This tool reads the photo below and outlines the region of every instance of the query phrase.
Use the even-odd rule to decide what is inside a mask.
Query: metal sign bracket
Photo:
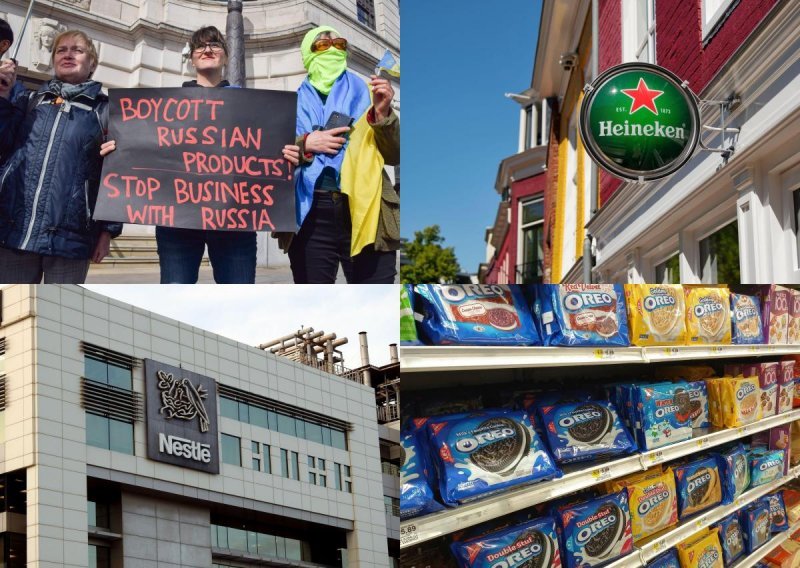
[[[730,112],[732,108],[740,103],[741,99],[737,95],[732,95],[724,100],[704,100],[698,99],[699,107],[714,105],[719,106],[720,112],[720,127],[702,124],[702,129],[715,132],[719,132],[719,147],[709,147],[703,142],[702,138],[698,141],[701,148],[707,151],[721,153],[725,164],[734,151],[736,143],[736,137],[739,133],[741,129],[734,127],[726,127],[726,112]],[[729,146],[725,144],[725,135],[729,133],[735,135]]]

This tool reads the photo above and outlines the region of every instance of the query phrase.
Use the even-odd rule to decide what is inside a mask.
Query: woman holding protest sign
[[[85,281],[91,261],[100,262],[109,253],[110,239],[121,232],[121,224],[93,222],[92,215],[97,196],[102,163],[98,150],[103,137],[108,99],[101,91],[102,84],[90,79],[98,64],[97,52],[91,40],[82,31],[68,30],[54,38],[51,59],[55,76],[36,92],[29,91],[15,97],[13,104],[9,99],[16,79],[16,66],[10,59],[0,62],[0,155],[9,157],[0,171],[0,281],[7,283],[57,283],[81,283]]]
[[[196,283],[199,275],[199,269],[206,246],[216,283],[255,283],[257,245],[256,233],[251,231],[229,231],[190,229],[156,226],[157,247],[159,258],[161,283]],[[228,48],[223,35],[215,26],[201,28],[194,32],[190,40],[190,60],[196,71],[197,79],[185,82],[182,87],[201,87],[214,88],[233,87],[227,80],[223,80],[223,68],[228,58]],[[299,146],[288,145],[283,148],[283,157],[296,166],[299,162]],[[102,145],[101,154],[105,155],[116,149],[116,141],[108,141]]]
[[[293,238],[287,234],[280,237],[283,249],[288,248],[294,280],[298,283],[334,283],[340,263],[348,283],[393,283],[396,275],[396,252],[399,248],[399,197],[383,168],[387,165],[399,165],[399,121],[391,106],[394,92],[389,81],[372,75],[369,85],[347,69],[347,42],[332,27],[322,26],[307,32],[301,45],[301,52],[308,75],[298,90],[297,134],[303,157],[296,176],[296,191],[299,232]]]

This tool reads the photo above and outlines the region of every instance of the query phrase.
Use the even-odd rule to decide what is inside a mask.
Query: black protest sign
[[[116,150],[105,157],[94,218],[98,220],[210,230],[283,231],[294,232],[296,228],[293,166],[281,156],[284,145],[295,142],[296,93],[280,91],[227,88],[199,88],[113,89],[109,92],[110,103],[108,140],[116,140]]]

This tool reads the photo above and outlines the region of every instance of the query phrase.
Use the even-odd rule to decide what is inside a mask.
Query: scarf
[[[85,93],[96,85],[97,85],[97,81],[90,80],[80,84],[75,85],[63,82],[57,79],[51,79],[48,84],[48,89],[53,92],[58,94],[64,99],[70,101]]]
[[[338,78],[347,69],[346,56],[346,51],[331,46],[327,51],[312,52],[312,46],[317,35],[326,32],[330,32],[338,36],[338,31],[328,26],[321,26],[308,31],[301,44],[301,52],[304,66],[308,73],[308,78],[311,84],[320,92],[325,95],[329,94],[333,85]]]

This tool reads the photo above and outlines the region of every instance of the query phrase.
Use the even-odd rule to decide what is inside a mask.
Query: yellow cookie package
[[[718,533],[719,528],[703,530],[677,546],[680,563],[682,568],[695,568],[699,566],[706,568],[724,568],[724,562],[723,555]]]
[[[685,309],[684,304],[684,294],[682,285],[648,284],[625,284],[625,293],[627,302],[630,340],[632,345],[640,346],[663,345],[682,345],[686,343]]]
[[[731,344],[730,292],[726,286],[684,286],[685,296],[687,339],[687,345],[712,344]]]
[[[632,525],[633,541],[637,542],[657,532],[677,524],[678,518],[677,496],[674,475],[671,467],[664,471],[658,466],[645,471],[637,473],[608,483],[606,488],[611,492],[616,492],[625,488],[628,494]]]

